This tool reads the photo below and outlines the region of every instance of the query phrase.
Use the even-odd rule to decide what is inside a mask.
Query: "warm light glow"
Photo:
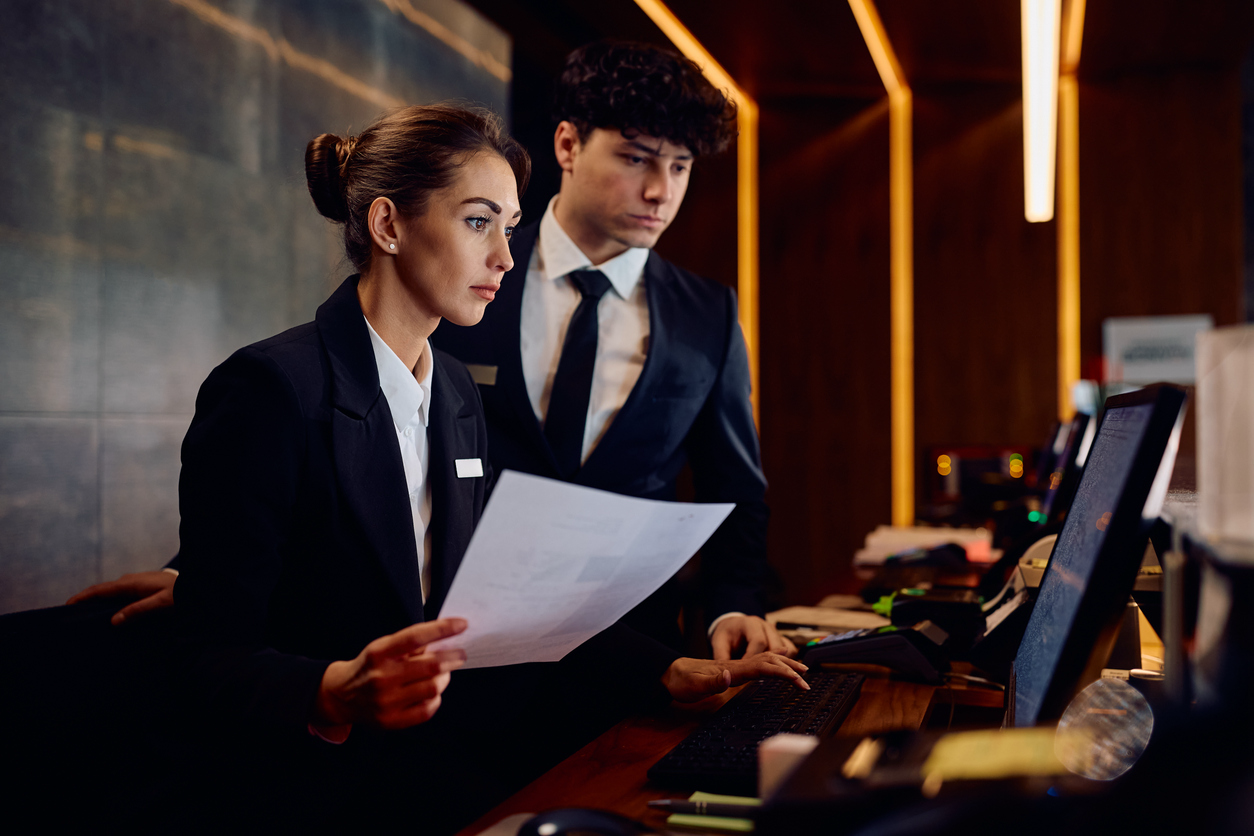
[[[1061,0],[1021,0],[1025,175],[1025,217],[1030,223],[1052,220],[1054,213],[1054,190]]]
[[[937,460],[937,471],[940,476],[948,476],[952,471],[952,461],[950,456],[941,454]]]
[[[1080,293],[1079,101],[1079,87],[1076,75],[1080,58],[1086,0],[1070,0],[1064,11],[1064,36],[1059,84],[1058,220],[1057,233],[1058,262],[1057,291],[1057,400],[1059,421],[1069,422],[1074,414],[1073,390],[1081,371],[1080,344]]]
[[[876,8],[872,0],[848,0],[851,8],[889,97],[890,113],[890,221],[891,421],[892,479],[892,520],[894,525],[906,526],[914,523],[914,416],[913,351],[912,96]]]
[[[723,90],[738,106],[737,164],[738,264],[738,314],[747,349],[751,382],[751,395],[755,421],[759,420],[758,260],[758,108],[756,103],[732,78],[667,6],[659,0],[635,0],[635,2],[682,54],[699,65],[707,79],[716,87]]]

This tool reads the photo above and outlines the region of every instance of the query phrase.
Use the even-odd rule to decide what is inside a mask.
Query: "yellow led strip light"
[[[912,93],[904,77],[873,0],[848,0],[889,98],[890,128],[890,192],[891,280],[890,303],[891,335],[891,419],[892,523],[901,527],[914,522],[914,492],[913,272]]]
[[[1074,414],[1073,389],[1081,374],[1080,342],[1079,145],[1079,93],[1076,73],[1080,58],[1086,0],[1069,0],[1063,11],[1063,35],[1059,97],[1058,221],[1057,232],[1058,261],[1057,290],[1057,340],[1058,416],[1061,421],[1069,421]]]

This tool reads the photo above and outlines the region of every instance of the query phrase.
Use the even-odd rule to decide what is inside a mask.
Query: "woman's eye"
[[[507,226],[505,229],[505,235],[507,239],[511,239],[515,228],[514,226]]]
[[[477,231],[481,231],[486,228],[489,222],[488,217],[475,217],[467,219],[467,222]]]

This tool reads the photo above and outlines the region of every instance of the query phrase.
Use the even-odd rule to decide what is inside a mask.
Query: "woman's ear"
[[[369,208],[367,223],[370,236],[376,248],[387,254],[396,255],[401,244],[400,237],[399,213],[393,202],[389,198],[379,197],[374,200]]]

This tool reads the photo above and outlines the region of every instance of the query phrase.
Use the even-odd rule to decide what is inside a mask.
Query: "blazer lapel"
[[[467,404],[451,383],[441,363],[435,362],[428,432],[428,479],[432,494],[431,530],[432,554],[426,555],[431,567],[431,587],[424,608],[427,620],[436,618],[458,568],[474,527],[475,478],[457,478],[455,460],[480,451],[476,449],[476,416],[473,404]]]
[[[537,450],[543,450],[553,472],[558,472],[557,462],[532,407],[526,387],[521,358],[521,306],[527,271],[538,237],[539,223],[515,232],[512,249],[515,257],[514,267],[503,277],[501,290],[485,312],[485,319],[491,318],[490,331],[493,335],[495,356],[498,360],[497,387],[512,406],[515,416]]]
[[[411,512],[393,418],[379,386],[378,373],[368,333],[356,294],[357,276],[346,280],[331,298],[319,308],[315,320],[328,355],[332,373],[332,437],[338,482],[345,501],[360,525],[367,540],[397,592],[411,620],[423,621],[421,590]]]

